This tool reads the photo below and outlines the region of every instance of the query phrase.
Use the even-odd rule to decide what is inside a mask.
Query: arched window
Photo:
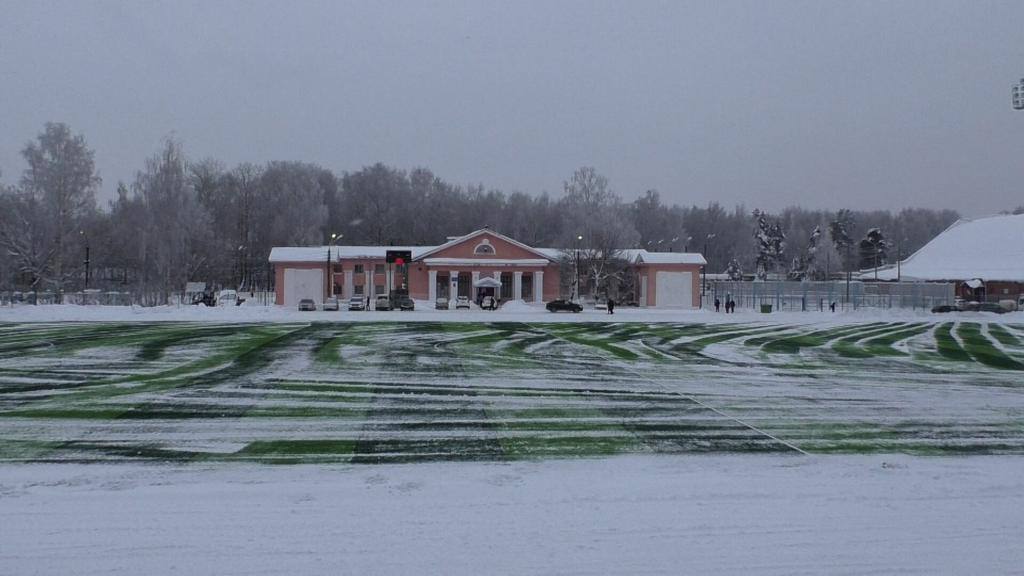
[[[494,247],[490,244],[488,239],[485,238],[481,243],[476,246],[474,250],[474,254],[481,255],[494,255],[495,251]]]

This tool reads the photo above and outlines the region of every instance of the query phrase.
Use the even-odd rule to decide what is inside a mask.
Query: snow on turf
[[[926,458],[895,456],[699,456],[677,457],[635,456],[598,460],[522,462],[508,464],[464,463],[374,466],[186,466],[118,464],[0,466],[0,568],[7,574],[382,574],[853,574],[1015,574],[1023,564],[1024,457]]]

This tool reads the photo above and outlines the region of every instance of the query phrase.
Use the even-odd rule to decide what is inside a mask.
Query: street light
[[[333,278],[333,267],[331,257],[331,248],[335,243],[337,241],[343,238],[343,234],[332,233],[327,252],[327,265],[328,269],[326,277],[328,285],[327,292],[328,297],[333,295],[333,289],[334,285]]]
[[[88,235],[86,234],[84,230],[80,230],[80,234],[84,240],[85,244],[85,257],[84,261],[85,269],[85,289],[88,290],[90,282],[90,247]]]
[[[712,233],[707,234],[705,239],[704,246],[703,254],[707,260],[708,247],[708,243],[716,237],[716,234]],[[706,292],[706,269],[708,264],[706,262],[702,269],[703,275],[703,282],[701,295],[703,296]]]
[[[576,300],[580,300],[580,243],[583,242],[583,234],[577,236],[577,245],[575,245],[575,249],[577,249],[577,282],[572,290],[575,297],[572,299]]]

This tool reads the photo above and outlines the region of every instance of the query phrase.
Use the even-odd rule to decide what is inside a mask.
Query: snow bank
[[[613,316],[602,310],[586,309],[581,313],[549,313],[542,306],[520,302],[508,302],[497,311],[471,310],[435,310],[431,303],[417,300],[415,311],[376,311],[300,312],[294,309],[276,306],[245,305],[234,307],[173,306],[141,307],[58,305],[23,305],[0,307],[0,322],[57,322],[74,321],[107,322],[197,321],[218,323],[295,322],[439,321],[452,322],[491,322],[506,314],[524,322],[631,322],[840,324],[865,321],[938,321],[961,320],[1003,322],[1024,322],[1024,312],[1004,314],[980,313],[933,314],[922,310],[895,309],[891,310],[871,309],[833,313],[823,312],[779,312],[763,314],[749,310],[740,310],[733,314],[696,310],[617,307]]]

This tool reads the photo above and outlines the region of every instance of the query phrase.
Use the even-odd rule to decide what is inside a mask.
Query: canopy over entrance
[[[492,277],[482,277],[474,282],[474,287],[481,288],[499,288],[503,285],[501,281]]]

